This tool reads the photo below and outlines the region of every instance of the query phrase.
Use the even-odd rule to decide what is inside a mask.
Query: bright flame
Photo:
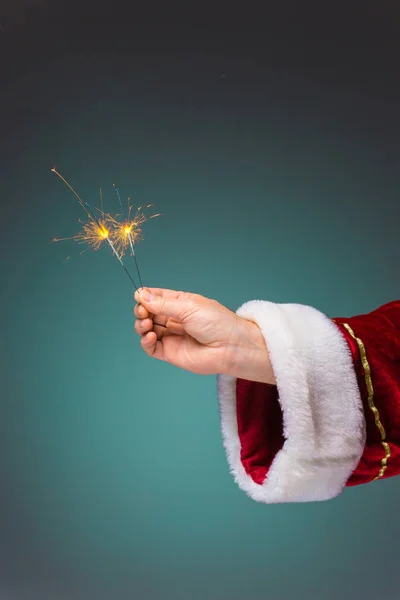
[[[104,222],[100,221],[95,222],[92,218],[87,221],[82,223],[82,228],[78,235],[67,238],[54,238],[53,242],[69,240],[73,240],[81,244],[85,243],[91,248],[96,251],[99,250],[105,240],[107,240],[110,234],[109,231]]]
[[[128,217],[122,221],[117,220],[120,215],[113,217],[109,214],[105,215],[106,221],[110,231],[110,237],[117,251],[122,257],[129,249],[133,255],[133,248],[135,244],[143,239],[142,226],[148,219],[144,213],[140,212],[140,206],[133,219],[131,216],[131,211],[132,207],[128,205]],[[161,215],[157,214],[149,217],[149,219]]]

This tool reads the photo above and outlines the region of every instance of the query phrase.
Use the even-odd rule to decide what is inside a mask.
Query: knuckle
[[[165,298],[161,298],[160,301],[160,312],[163,313],[166,305],[166,300]]]
[[[142,327],[143,331],[150,331],[152,328],[153,324],[151,320],[152,319],[147,319],[142,322]]]
[[[195,299],[192,297],[186,301],[184,311],[183,309],[184,315],[184,316],[188,317],[192,315],[197,312],[199,308],[198,304]]]

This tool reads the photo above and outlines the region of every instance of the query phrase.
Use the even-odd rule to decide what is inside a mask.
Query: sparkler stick
[[[126,229],[126,233],[128,237],[131,250],[135,262],[136,268],[138,273],[141,286],[143,289],[143,285],[139,268],[134,247],[134,243],[131,232],[131,230],[129,227]],[[126,216],[121,199],[120,195],[119,190],[115,185],[113,185],[117,198],[120,208],[122,216],[125,221],[127,220]]]
[[[73,193],[79,201],[79,203],[96,226],[97,230],[93,232],[93,228],[88,223],[84,227],[84,232],[75,238],[82,241],[86,241],[95,249],[99,249],[103,241],[107,241],[110,247],[137,291],[138,289],[131,275],[122,260],[121,256],[118,252],[109,236],[109,233],[104,224],[99,221],[92,208],[88,203],[83,201],[79,195],[57,170],[54,167],[50,170],[55,173],[66,185]],[[54,241],[59,241],[55,239]]]

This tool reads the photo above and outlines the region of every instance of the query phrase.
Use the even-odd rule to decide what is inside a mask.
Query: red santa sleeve
[[[400,300],[387,304],[369,314],[348,318],[331,319],[314,308],[293,304],[277,304],[256,300],[245,304],[236,312],[240,316],[258,324],[267,344],[276,380],[276,386],[239,379],[226,375],[219,375],[217,379],[223,441],[232,474],[240,488],[256,501],[271,503],[319,501],[335,498],[346,487],[400,474]]]

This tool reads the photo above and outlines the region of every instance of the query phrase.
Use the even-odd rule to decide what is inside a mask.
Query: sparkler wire
[[[127,234],[128,236],[129,242],[132,253],[135,263],[139,278],[140,284],[143,289],[143,285],[141,276],[134,248],[134,243],[132,239],[132,236],[130,231],[129,230]],[[123,219],[126,220],[126,216],[121,199],[119,191],[119,190],[114,184],[114,188],[118,202],[119,204]]]
[[[110,247],[123,268],[127,274],[130,280],[133,284],[136,290],[139,291],[131,275],[123,262],[121,257],[117,251],[113,243],[110,239],[108,235],[105,239],[106,239]],[[88,213],[98,226],[100,230],[102,229],[101,225],[98,220],[91,206],[85,201],[84,206]]]

